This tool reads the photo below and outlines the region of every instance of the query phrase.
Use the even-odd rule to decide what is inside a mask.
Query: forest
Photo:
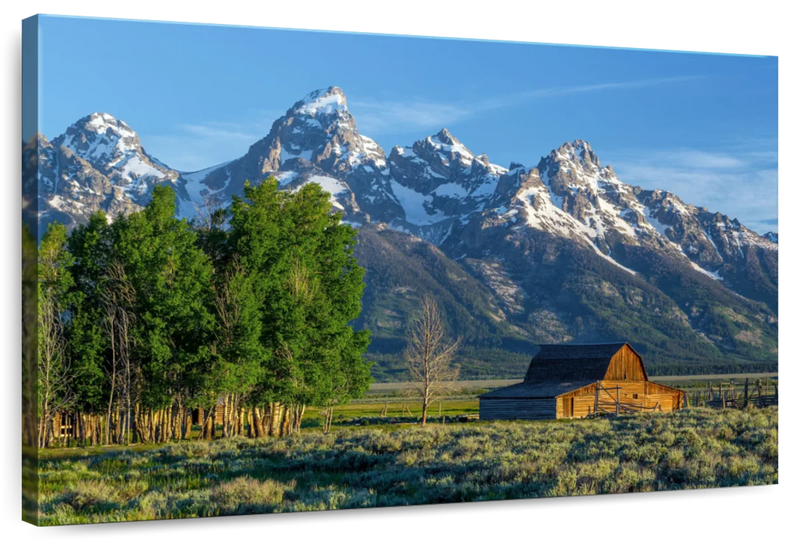
[[[256,438],[289,435],[299,430],[307,405],[331,414],[334,407],[362,394],[370,385],[370,363],[364,356],[371,338],[368,330],[355,331],[350,324],[360,313],[364,274],[352,254],[357,232],[333,213],[327,196],[317,184],[308,184],[294,192],[280,191],[274,177],[257,185],[246,185],[244,194],[223,210],[208,203],[192,223],[176,218],[176,192],[166,185],[154,188],[151,201],[142,211],[110,220],[101,210],[71,232],[61,223],[51,222],[41,240],[38,253],[37,312],[38,447],[59,445],[61,418],[69,412],[73,436],[84,445],[166,442],[189,437],[194,419],[206,440],[217,434],[216,407],[222,405],[221,437],[248,436]]]

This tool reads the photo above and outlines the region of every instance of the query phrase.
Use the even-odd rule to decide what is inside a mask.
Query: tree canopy
[[[72,386],[63,406],[87,419],[87,435],[104,434],[106,442],[179,438],[188,435],[193,410],[199,409],[202,426],[222,424],[224,436],[246,432],[256,436],[297,431],[305,405],[329,407],[364,393],[370,381],[369,364],[363,356],[369,344],[369,331],[354,331],[350,323],[360,315],[364,273],[352,255],[357,232],[332,211],[328,194],[312,182],[293,192],[279,190],[277,181],[272,178],[258,184],[246,184],[244,197],[235,197],[229,207],[212,210],[204,224],[177,218],[174,190],[168,186],[155,187],[150,203],[141,211],[111,220],[101,211],[68,234],[65,226],[53,223],[41,242],[39,282],[59,309],[53,312],[63,340],[60,358],[69,368]],[[224,404],[223,421],[209,421]]]

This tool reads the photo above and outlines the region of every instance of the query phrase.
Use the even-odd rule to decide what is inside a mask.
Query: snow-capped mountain
[[[508,168],[492,163],[485,154],[476,154],[446,129],[407,145],[393,147],[388,155],[375,141],[360,133],[341,88],[331,87],[310,93],[274,122],[268,134],[237,159],[195,172],[178,172],[147,153],[132,127],[106,113],[95,113],[78,121],[50,143],[43,135],[23,146],[24,164],[34,164],[38,172],[40,226],[55,219],[73,226],[100,208],[111,217],[134,212],[148,202],[153,186],[166,183],[176,187],[179,214],[190,219],[210,200],[223,207],[243,191],[244,181],[259,182],[273,175],[283,189],[294,190],[308,182],[318,182],[329,194],[334,210],[342,213],[343,220],[363,228],[362,238],[385,253],[391,244],[398,245],[398,259],[420,259],[415,244],[433,244],[427,259],[446,259],[450,278],[466,274],[484,286],[489,329],[507,321],[509,334],[519,338],[555,341],[583,338],[575,319],[604,320],[609,318],[582,314],[570,303],[551,298],[551,284],[538,284],[554,270],[560,270],[549,282],[587,273],[603,263],[616,271],[616,282],[630,282],[632,291],[645,289],[643,281],[655,286],[666,299],[652,320],[670,315],[693,335],[726,350],[742,342],[764,347],[765,338],[777,338],[777,233],[758,235],[735,219],[682,201],[678,196],[662,190],[648,190],[620,181],[611,166],[604,166],[587,141],[575,140],[552,150],[533,167],[512,163]],[[725,299],[725,317],[741,325],[741,331],[722,334],[718,309],[696,307],[699,293],[713,292],[714,301]],[[744,321],[768,328],[754,332],[743,325]],[[455,284],[442,288],[462,300]],[[769,311],[746,305],[764,303]],[[575,263],[585,261],[586,270],[575,268]],[[603,296],[619,289],[606,286]]]
[[[46,223],[54,219],[63,221],[70,225],[84,221],[96,210],[103,209],[110,217],[138,210],[149,201],[152,188],[161,183],[177,184],[180,174],[149,155],[141,145],[138,135],[125,123],[106,113],[94,113],[79,120],[51,142],[38,134],[39,180],[39,222]]]
[[[184,215],[192,215],[194,207],[201,198],[214,195],[223,205],[233,194],[241,194],[245,180],[258,181],[274,175],[285,189],[295,189],[310,181],[319,183],[330,193],[333,206],[343,213],[345,220],[363,225],[372,215],[376,219],[401,213],[399,205],[392,195],[388,177],[385,172],[386,161],[384,151],[376,142],[359,134],[353,116],[348,112],[345,95],[338,87],[311,92],[274,122],[268,135],[251,146],[244,156],[231,162],[196,173],[182,175],[193,202],[184,203],[181,208]]]
[[[577,140],[554,149],[531,169],[514,163],[508,169],[490,162],[487,155],[476,155],[446,129],[406,146],[395,146],[388,156],[374,140],[360,134],[341,88],[332,87],[307,94],[274,123],[268,135],[252,145],[244,157],[196,172],[178,172],[146,153],[132,127],[106,113],[94,113],[77,121],[51,143],[40,135],[38,147],[41,195],[40,218],[63,214],[78,222],[99,208],[112,215],[131,212],[146,204],[154,184],[173,183],[179,195],[179,214],[192,218],[208,199],[225,206],[234,194],[241,194],[244,182],[276,177],[281,187],[291,190],[314,181],[330,193],[333,206],[351,223],[384,222],[393,228],[413,234],[440,245],[470,224],[504,224],[514,229],[531,228],[570,238],[620,266],[619,247],[648,246],[683,260],[718,281],[735,272],[752,248],[777,252],[777,234],[759,235],[729,217],[687,204],[667,191],[643,189],[621,182],[610,166],[603,166],[588,142]]]
[[[542,159],[537,167],[526,171],[518,168],[506,175],[516,179],[504,180],[503,187],[495,196],[491,210],[505,219],[517,224],[517,213],[526,218],[524,225],[555,233],[565,233],[578,240],[586,241],[604,256],[612,256],[620,245],[645,245],[687,259],[698,269],[716,279],[721,279],[726,264],[742,261],[748,248],[777,249],[773,242],[744,227],[735,219],[684,203],[676,196],[663,190],[646,190],[620,182],[610,165],[603,167],[588,143],[579,140],[562,146]]]
[[[491,163],[485,154],[476,156],[446,129],[408,146],[393,148],[388,159],[388,172],[393,193],[402,206],[403,214],[389,223],[393,227],[419,235],[435,243],[440,243],[448,236],[455,224],[463,222],[473,213],[483,211],[487,203],[495,192],[499,178],[506,172],[505,168]]]
[[[121,188],[135,200],[148,194],[153,185],[169,181],[173,182],[178,179],[179,174],[148,154],[142,146],[138,135],[123,121],[118,120],[106,113],[93,113],[70,126],[66,132],[53,141],[54,148],[63,147],[70,150],[77,157],[86,161],[102,174],[106,176],[113,185]]]

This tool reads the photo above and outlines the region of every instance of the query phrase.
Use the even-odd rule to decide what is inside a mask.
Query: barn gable
[[[603,379],[607,381],[649,381],[642,357],[626,342],[611,358],[605,375]]]
[[[603,380],[633,380],[642,381],[647,379],[642,359],[627,342],[602,344],[545,344],[533,358],[523,382],[539,384],[543,383],[592,382]]]

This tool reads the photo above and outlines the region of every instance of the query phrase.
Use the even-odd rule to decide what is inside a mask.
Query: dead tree
[[[64,327],[58,302],[45,287],[39,290],[39,306],[38,325],[39,329],[38,352],[38,385],[40,414],[38,436],[38,447],[44,447],[49,445],[53,430],[53,421],[57,414],[63,413],[74,400],[69,385],[73,377],[71,371],[69,361],[66,355],[66,342],[64,336]],[[58,426],[60,434],[60,421]]]
[[[431,403],[441,397],[450,385],[458,378],[459,368],[452,365],[452,358],[458,348],[459,340],[450,342],[446,337],[445,327],[442,321],[437,302],[433,297],[426,295],[422,300],[417,315],[412,318],[407,330],[407,346],[405,352],[405,359],[414,384],[422,399],[422,426],[426,424],[428,409]]]
[[[134,379],[136,374],[131,357],[132,345],[130,337],[130,329],[134,320],[134,315],[131,309],[134,302],[135,290],[126,275],[124,267],[121,263],[112,263],[109,267],[107,288],[103,293],[105,312],[104,327],[109,336],[111,348],[110,375],[110,392],[105,431],[107,445],[111,440],[111,422],[116,400],[118,417],[116,419],[117,427],[116,432],[117,442],[129,442],[134,394]]]

